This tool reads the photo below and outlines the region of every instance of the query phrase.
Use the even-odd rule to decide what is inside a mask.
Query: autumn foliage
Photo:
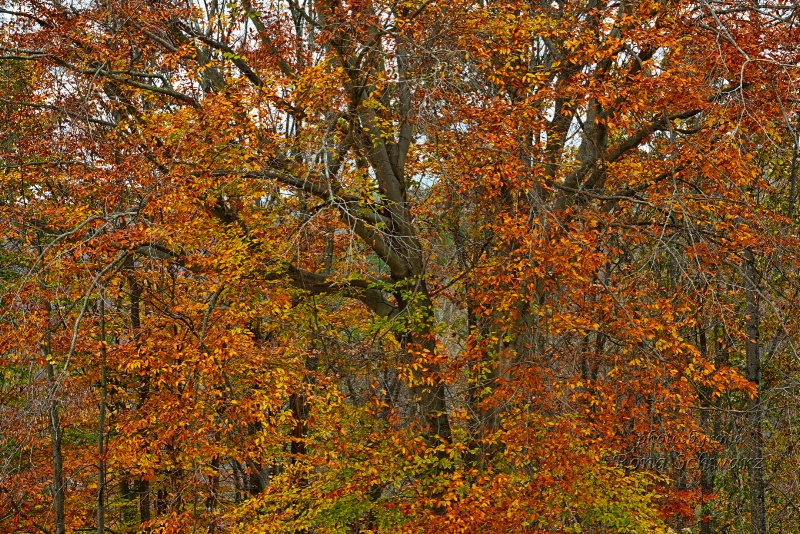
[[[315,0],[204,2],[0,0],[0,532],[219,533],[497,532],[791,532],[800,529],[797,468],[798,302],[797,170],[800,43],[796,5],[779,2],[628,0],[617,1]]]

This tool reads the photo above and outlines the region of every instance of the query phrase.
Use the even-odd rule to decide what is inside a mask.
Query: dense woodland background
[[[255,0],[1,0],[0,25],[0,531],[11,533],[354,533],[671,532],[759,534],[800,531],[800,356],[797,173],[800,114],[800,6],[780,0]]]

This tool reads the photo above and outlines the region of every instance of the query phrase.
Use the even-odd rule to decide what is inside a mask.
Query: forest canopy
[[[798,297],[797,183],[800,62],[799,6],[779,0],[231,0],[0,0],[0,533],[391,533],[632,532],[763,533],[800,531]]]

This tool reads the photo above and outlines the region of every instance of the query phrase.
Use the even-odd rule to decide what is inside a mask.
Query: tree
[[[223,4],[94,2],[75,5],[17,2],[4,8],[3,73],[25,66],[14,79],[31,81],[6,92],[1,204],[5,269],[0,341],[4,357],[3,409],[13,416],[1,439],[9,468],[1,481],[9,530],[207,531],[659,531],[693,525],[708,532],[739,505],[722,462],[745,444],[750,510],[734,527],[765,533],[773,500],[759,460],[768,453],[764,342],[789,377],[794,377],[791,278],[784,275],[798,244],[790,225],[796,173],[781,138],[795,138],[793,108],[797,58],[794,7],[728,2],[371,2],[257,3],[248,0]],[[785,448],[792,424],[771,441]],[[742,442],[722,435],[743,424]],[[39,394],[41,408],[24,403]]]

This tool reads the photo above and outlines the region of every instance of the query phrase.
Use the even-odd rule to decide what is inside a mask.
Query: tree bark
[[[137,347],[141,328],[141,306],[142,286],[135,277],[135,264],[132,258],[127,266],[131,273],[128,278],[131,294],[130,315],[131,329],[133,337],[137,340]],[[151,520],[151,510],[150,487],[149,481],[140,478],[137,482],[136,489],[138,496],[139,522],[143,523]],[[146,374],[142,378],[142,382],[138,389],[139,396],[137,410],[143,407],[149,394],[149,380]]]
[[[55,534],[65,534],[65,499],[63,475],[63,459],[61,447],[63,432],[60,425],[58,403],[55,397],[56,393],[56,385],[54,369],[52,364],[48,362],[46,368],[50,398],[48,410],[51,441],[51,449],[53,468],[53,479],[52,486]]]
[[[750,486],[751,534],[767,534],[765,501],[765,485],[763,465],[763,446],[762,423],[763,418],[761,400],[761,363],[759,339],[760,316],[758,275],[755,257],[752,251],[748,249],[745,253],[744,272],[746,295],[745,322],[746,342],[746,377],[754,385],[756,393],[748,402],[749,433],[748,437]]]
[[[143,523],[151,520],[151,510],[150,487],[150,483],[146,480],[140,479],[138,482],[138,487],[137,489],[139,497],[140,522]]]
[[[50,334],[48,330],[44,335],[40,348],[43,358],[48,361],[45,366],[47,381],[49,430],[51,441],[51,455],[53,467],[53,478],[51,488],[53,503],[55,534],[65,534],[65,498],[63,474],[63,459],[61,446],[63,434],[61,427],[57,397],[56,399],[57,385],[54,367],[50,360],[52,356],[51,351]],[[47,304],[48,317],[51,310]]]
[[[714,525],[707,500],[713,493],[717,467],[717,453],[713,451],[709,452],[702,451],[699,456],[700,478],[700,488],[703,501],[702,506],[700,529],[701,534],[713,534]],[[712,389],[708,386],[701,386],[700,391],[700,406],[699,425],[706,434],[713,434],[712,412],[714,405],[712,398]],[[698,346],[703,360],[708,361],[708,344],[705,326],[701,321],[698,325]]]
[[[441,367],[437,362],[435,335],[433,331],[433,307],[424,281],[418,281],[419,303],[407,303],[407,313],[410,318],[422,317],[422,325],[410,325],[411,329],[401,336],[400,342],[412,363],[419,363],[422,367],[419,372],[414,371],[414,378],[410,386],[410,391],[420,411],[420,418],[427,428],[426,437],[431,444],[435,444],[440,440],[451,443],[452,435],[446,404],[446,386],[441,377]],[[415,362],[417,353],[422,356],[422,361]]]
[[[97,512],[96,517],[98,534],[104,534],[105,530],[105,492],[106,476],[104,452],[105,426],[105,408],[107,393],[107,352],[105,343],[106,339],[104,295],[100,292],[99,314],[101,337],[100,341],[101,367],[100,393],[97,437],[98,471]]]

